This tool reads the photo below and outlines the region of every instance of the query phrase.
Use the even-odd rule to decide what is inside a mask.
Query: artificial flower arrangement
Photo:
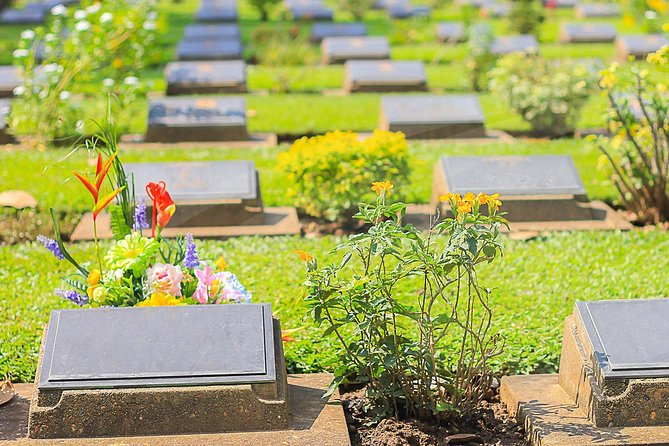
[[[147,195],[152,202],[152,212],[150,224],[147,220],[145,203],[136,201],[133,181],[127,177],[118,156],[117,137],[114,125],[108,120],[106,126],[99,126],[101,133],[86,141],[86,147],[98,153],[94,178],[90,179],[75,171],[75,176],[86,188],[93,198],[93,221],[95,237],[95,260],[90,263],[80,263],[71,256],[64,245],[55,215],[51,209],[55,232],[55,240],[39,235],[38,240],[60,260],[68,260],[77,271],[63,279],[71,288],[56,290],[56,294],[81,306],[141,306],[237,303],[250,303],[251,296],[235,275],[228,271],[222,257],[212,263],[200,259],[191,234],[171,240],[160,235],[176,211],[176,206],[162,180],[145,185]],[[110,214],[115,242],[104,254],[101,250],[97,235],[97,217],[106,208]],[[112,190],[103,196],[105,186]]]

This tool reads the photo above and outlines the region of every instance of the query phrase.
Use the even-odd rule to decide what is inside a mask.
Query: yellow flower
[[[89,272],[89,274],[87,280],[87,284],[91,287],[93,287],[99,283],[101,278],[101,273],[98,269],[94,269]]]
[[[374,182],[373,181],[372,185],[371,189],[379,195],[383,194],[384,192],[386,196],[390,194],[390,190],[395,186],[388,180],[385,180],[385,181],[378,182],[380,181]]]
[[[215,263],[216,269],[219,271],[225,271],[228,265],[223,256],[220,256]]]
[[[477,197],[478,200],[481,205],[486,204],[488,199],[489,198],[487,194],[483,193],[479,193]]]
[[[633,26],[635,22],[633,16],[629,14],[625,14],[623,18],[623,22],[626,27],[631,27]]]
[[[663,0],[647,0],[646,2],[649,8],[654,10],[661,14],[667,11],[667,3]]]
[[[106,299],[108,294],[107,289],[102,286],[96,285],[88,287],[87,292],[90,301],[102,304],[104,303]]]
[[[439,197],[439,201],[441,202],[452,201],[450,200],[460,201],[461,199],[460,194],[448,193]]]
[[[464,197],[464,201],[469,202],[467,203],[473,204],[474,200],[476,199],[476,195],[471,192],[467,192]]]
[[[122,68],[123,67],[123,63],[122,59],[117,57],[112,62],[112,64],[113,68],[118,69]]]
[[[295,251],[301,260],[307,262],[311,262],[315,258],[305,251],[299,249],[295,250]]]
[[[502,203],[499,199],[499,194],[497,193],[489,196],[488,197],[488,206],[491,211],[495,211],[499,209],[501,207]]]
[[[457,207],[458,214],[465,214],[471,212],[472,208],[472,206],[471,202],[460,200],[458,203],[458,209]]]
[[[150,298],[145,300],[141,302],[136,305],[138,307],[163,306],[173,306],[186,305],[183,301],[172,296],[164,293],[156,292],[157,293],[152,293]]]
[[[662,30],[665,32],[669,32],[669,22],[662,24]]]

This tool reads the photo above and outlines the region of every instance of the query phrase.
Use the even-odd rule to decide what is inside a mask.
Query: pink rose
[[[157,263],[147,271],[148,280],[148,284],[152,292],[161,292],[176,297],[182,296],[180,286],[183,278],[183,274],[180,267],[178,266]]]

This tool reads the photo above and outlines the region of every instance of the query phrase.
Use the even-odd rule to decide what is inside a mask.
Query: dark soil
[[[374,426],[370,425],[371,420],[362,410],[364,389],[341,394],[351,440],[352,446],[433,446],[462,445],[527,446],[523,427],[508,417],[506,406],[493,396],[490,402],[484,401],[471,421],[465,422],[458,426],[444,426],[433,423],[411,420],[386,419]]]

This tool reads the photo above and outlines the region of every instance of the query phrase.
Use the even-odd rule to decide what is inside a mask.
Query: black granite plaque
[[[538,156],[464,156],[442,157],[441,162],[449,192],[462,194],[470,192],[498,193],[505,196],[536,195],[563,195],[586,196],[586,191],[570,156],[536,155]]]
[[[199,61],[206,60],[230,60],[241,59],[243,51],[241,41],[237,38],[216,38],[214,39],[184,39],[180,41],[177,47],[177,60],[184,60]]]
[[[14,66],[0,66],[0,98],[12,97],[14,89],[22,84],[22,80],[18,71]]]
[[[483,13],[488,17],[496,18],[501,17],[507,17],[511,10],[511,3],[498,3],[496,2],[488,4],[483,7]]]
[[[234,22],[238,20],[238,15],[237,4],[235,0],[208,0],[202,2],[197,12],[195,17],[198,22]]]
[[[242,61],[223,61],[193,62],[173,62],[166,65],[165,74],[167,85],[167,95],[195,94],[237,93],[246,91],[246,64]]]
[[[324,63],[342,63],[348,60],[363,60],[386,59],[390,58],[390,47],[386,37],[329,37],[322,40],[321,50]]]
[[[320,43],[325,37],[361,37],[367,35],[367,26],[363,23],[317,23],[312,26],[310,38],[313,43]]]
[[[601,374],[606,378],[664,378],[669,377],[669,327],[667,321],[669,317],[669,299],[640,299],[591,302],[577,302],[577,310],[592,346],[595,365],[599,366]]]
[[[226,39],[240,39],[240,30],[238,24],[195,24],[193,25],[189,25],[185,28],[183,37],[187,40],[210,39],[217,39],[221,38]]]
[[[380,61],[368,60],[354,60],[345,62],[345,88],[349,91],[421,91],[427,89],[427,80],[423,63],[419,61],[394,61],[384,60]]]
[[[454,43],[461,42],[466,40],[465,28],[463,22],[441,22],[437,24],[437,31],[436,31],[438,40],[442,42]]]
[[[503,55],[515,52],[532,53],[538,53],[539,49],[539,44],[534,35],[516,35],[514,36],[505,36],[496,38],[493,43],[490,50],[493,55]]]
[[[402,131],[408,138],[425,139],[485,137],[484,118],[477,95],[396,95],[381,97],[381,128],[392,131]]]
[[[140,163],[127,163],[125,167],[126,172],[133,177],[136,189],[136,196],[142,197],[148,205],[151,201],[144,194],[143,187],[150,182],[165,181],[170,194],[177,205],[203,201],[218,202],[229,200],[257,200],[259,197],[257,175],[254,161],[202,161],[204,162]]]
[[[271,309],[270,304],[242,304],[238,305],[197,305],[144,308],[105,308],[52,311],[47,333],[39,389],[74,389],[97,388],[148,387],[179,385],[204,385],[272,382],[276,377]]]
[[[616,40],[616,45],[619,59],[624,60],[631,56],[637,59],[645,58],[648,54],[658,50],[663,46],[669,44],[669,40],[665,37],[659,34],[655,35],[619,35]]]
[[[619,4],[615,3],[581,3],[576,5],[575,9],[577,17],[584,18],[593,18],[616,17],[621,16],[621,9]]]
[[[22,25],[43,24],[46,18],[48,10],[43,5],[35,4],[27,4],[23,9],[7,9],[1,12],[0,13],[0,23],[11,25]]]
[[[188,141],[244,140],[248,138],[246,127],[246,104],[244,98],[233,98],[212,97],[208,98],[171,98],[155,99],[150,101],[149,109],[148,128],[146,137],[147,141],[167,142]]]
[[[611,42],[615,40],[617,33],[615,26],[607,23],[563,23],[560,28],[560,41],[568,43],[588,43]]]

